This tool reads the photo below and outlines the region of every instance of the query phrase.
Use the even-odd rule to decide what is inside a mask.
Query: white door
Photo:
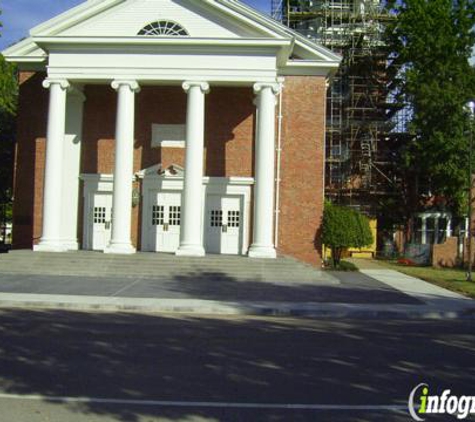
[[[211,253],[226,254],[234,254],[236,255],[241,253],[242,237],[242,222],[243,218],[242,207],[242,198],[237,196],[228,196],[210,195],[207,197],[206,226],[206,251]]]
[[[98,193],[94,195],[93,206],[90,212],[91,230],[90,232],[92,236],[90,244],[93,250],[98,250],[103,251],[109,244],[111,236],[111,226],[112,204],[112,194],[102,194]]]
[[[181,206],[181,194],[177,192],[163,193],[159,193],[155,192],[150,202],[149,223],[149,250],[160,252],[175,252],[179,248],[180,240]]]

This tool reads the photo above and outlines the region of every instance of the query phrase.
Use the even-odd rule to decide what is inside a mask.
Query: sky
[[[0,51],[24,37],[28,36],[29,29],[81,3],[86,0],[0,0],[0,8],[2,11],[1,21],[4,27],[0,29]],[[268,13],[270,8],[270,0],[241,0],[255,8]]]

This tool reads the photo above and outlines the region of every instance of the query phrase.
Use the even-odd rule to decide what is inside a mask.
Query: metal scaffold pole
[[[388,111],[388,82],[383,34],[386,23],[392,19],[380,0],[286,0],[282,1],[272,0],[272,14],[303,35],[342,55],[343,61],[339,71],[332,81],[327,98],[326,165],[326,193],[334,200],[351,205],[358,205],[362,211],[372,212],[373,205],[378,202],[381,196],[389,195],[392,178],[390,173],[391,163],[391,147],[398,124]]]

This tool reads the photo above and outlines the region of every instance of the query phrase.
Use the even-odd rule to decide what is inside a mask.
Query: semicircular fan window
[[[188,36],[188,33],[182,26],[175,22],[171,21],[157,21],[147,25],[142,29],[141,29],[137,35],[148,36]]]

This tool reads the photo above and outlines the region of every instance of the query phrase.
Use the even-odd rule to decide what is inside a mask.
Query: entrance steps
[[[145,253],[139,253],[132,255],[111,255],[98,252],[83,251],[60,253],[49,253],[33,252],[29,250],[17,250],[0,256],[0,274],[11,274],[64,276],[136,278],[168,280],[183,277],[196,277],[216,280],[223,279],[248,280],[278,283],[322,283],[335,284],[335,279],[326,273],[316,268],[288,257],[280,257],[274,260],[256,259],[245,257],[214,255],[197,258],[177,257],[171,254]]]

